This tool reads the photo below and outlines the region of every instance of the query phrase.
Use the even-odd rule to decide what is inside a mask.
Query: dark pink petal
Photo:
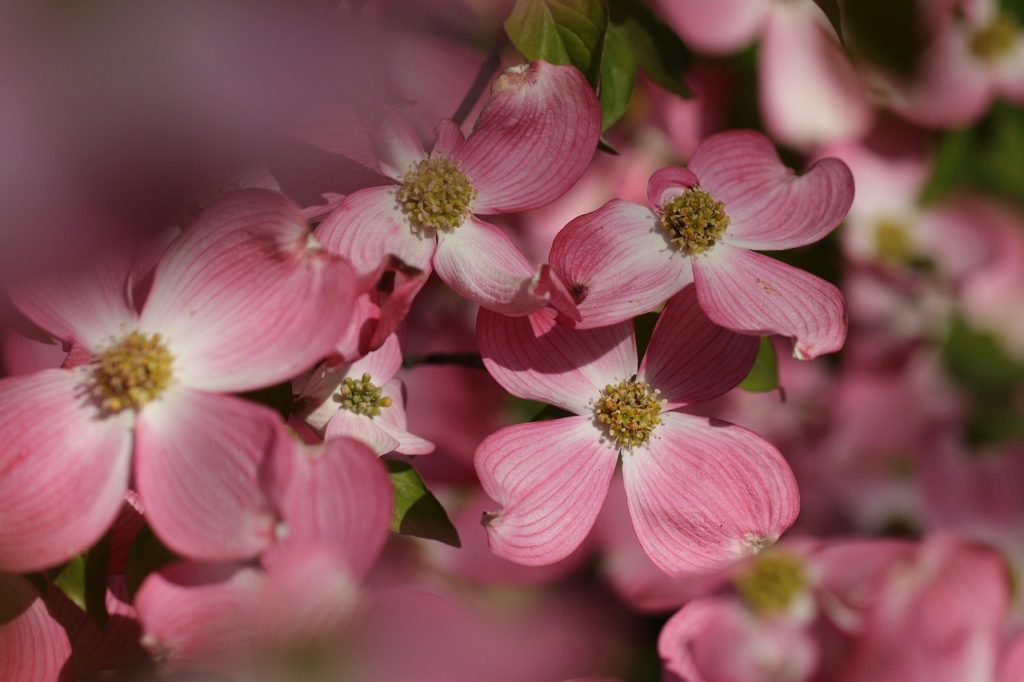
[[[135,479],[150,525],[164,543],[179,554],[200,560],[220,561],[253,557],[268,546],[272,539],[275,520],[260,484],[260,470],[278,438],[278,416],[268,408],[234,397],[181,388],[172,390],[142,411],[137,425]]]
[[[561,419],[516,425],[499,430],[481,443],[476,454],[475,465],[485,492],[502,506],[501,512],[484,517],[491,550],[499,556],[526,565],[544,565],[554,563],[570,555],[588,534],[604,501],[617,461],[617,451],[603,441],[602,433],[592,422],[591,417],[571,417]]]
[[[465,138],[457,124],[453,121],[449,119],[443,119],[435,129],[436,141],[431,153],[433,157],[441,156],[449,158],[457,157],[465,143]]]
[[[439,233],[439,243],[432,263],[439,277],[461,296],[486,308],[509,315],[524,315],[547,305],[549,298],[537,289],[538,278],[537,269],[531,265],[512,241],[500,228],[472,217],[454,231]]]
[[[363,189],[351,194],[316,228],[315,235],[328,251],[342,256],[351,263],[364,288],[376,283],[373,276],[394,256],[407,265],[429,273],[431,260],[436,244],[433,234],[415,233],[398,204],[395,186]]]
[[[270,566],[277,564],[287,571],[289,552],[308,545],[321,545],[341,558],[355,577],[360,578],[367,573],[377,558],[389,534],[389,525],[392,513],[392,490],[390,480],[383,465],[365,444],[347,438],[337,438],[318,446],[307,447],[292,439],[275,453],[272,486],[278,511],[285,525],[278,534],[283,536],[263,559]]]
[[[31,584],[21,576],[0,574],[0,680],[15,682],[71,682],[74,673],[67,664],[71,654],[71,647],[66,632],[48,611],[46,605]]]
[[[648,205],[652,210],[657,211],[667,202],[684,193],[687,189],[700,184],[699,179],[692,171],[684,167],[673,166],[660,169],[651,175],[648,182],[648,189],[647,193]]]
[[[554,310],[545,309],[524,317],[508,317],[481,308],[477,320],[477,339],[483,361],[490,375],[509,392],[519,397],[545,402],[579,414],[587,414],[592,410],[591,403],[606,385],[621,382],[635,374],[637,366],[636,349],[632,323],[625,323],[588,330],[574,330],[557,323]]]
[[[357,440],[371,448],[376,454],[381,455],[395,451],[399,444],[398,439],[374,420],[367,416],[340,409],[329,421],[324,431],[324,438],[328,440],[339,438],[349,438]]]
[[[788,249],[818,241],[838,225],[846,215],[852,203],[854,192],[853,176],[846,164],[836,158],[819,159],[804,175],[797,175],[783,164],[770,140],[756,131],[728,131],[708,137],[696,151],[688,167],[699,177],[700,185],[725,205],[730,221],[724,240],[732,245],[761,250]]]
[[[1024,678],[1024,634],[1017,634],[1006,648],[1002,655],[999,670],[998,682],[1016,682]]]
[[[799,494],[794,476],[779,452],[768,442],[744,428],[685,414],[671,412],[662,414],[663,423],[655,429],[649,445],[623,453],[623,471],[630,511],[640,543],[655,564],[671,575],[716,570],[773,543],[794,521],[799,510]]]
[[[577,68],[538,62],[511,67],[498,77],[492,87],[493,95],[476,121],[473,131],[455,159],[478,193],[472,207],[474,213],[487,214],[522,211],[546,205],[563,194],[580,178],[592,159],[600,135],[601,115],[595,93]]]
[[[695,260],[693,266],[698,298],[703,309],[713,321],[722,326],[739,332],[764,335],[779,334],[794,339],[794,355],[800,359],[810,359],[822,354],[836,351],[842,347],[848,329],[845,300],[841,292],[833,285],[813,275],[758,253],[725,245],[720,245]]]
[[[746,377],[753,365],[760,344],[757,337],[735,333],[713,323],[699,306],[695,286],[691,285],[671,299],[659,317],[640,368],[639,376],[661,392],[661,397],[667,401],[664,409],[672,409],[690,403],[712,399],[730,390]]]
[[[763,0],[656,0],[655,4],[668,22],[683,38],[687,45],[698,51],[715,54],[724,54],[737,51],[751,43],[761,30],[773,5]]]
[[[27,572],[59,564],[91,546],[104,534],[116,516],[128,486],[131,457],[132,413],[103,416],[90,399],[87,369],[75,370],[48,370],[0,381],[0,484],[0,571]]]
[[[5,375],[10,376],[29,374],[46,369],[51,369],[60,367],[68,355],[61,342],[26,335],[14,329],[7,329],[0,340],[0,365]]]
[[[403,115],[390,111],[380,125],[369,137],[381,172],[386,176],[400,182],[408,171],[415,167],[417,163],[427,157],[418,134],[415,129]]]
[[[175,356],[175,380],[194,388],[218,391],[245,391],[280,382],[311,366],[320,358],[330,353],[346,327],[356,293],[353,272],[346,262],[311,245],[310,233],[297,206],[283,196],[257,189],[230,194],[207,209],[183,236],[171,245],[157,268],[151,292],[143,310],[141,328],[162,334]]]
[[[560,231],[553,242],[549,259],[554,270],[575,298],[580,317],[579,328],[601,327],[630,319],[657,306],[692,281],[690,260],[671,243],[655,216],[648,208],[620,200],[613,200],[597,210],[574,219]]]

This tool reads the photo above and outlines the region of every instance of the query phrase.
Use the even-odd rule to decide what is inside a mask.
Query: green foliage
[[[739,384],[740,388],[753,392],[765,392],[773,390],[779,387],[777,359],[776,353],[770,337],[761,337],[758,351],[752,368],[745,379]]]
[[[105,626],[109,617],[106,607],[107,569],[110,546],[110,538],[108,534],[87,552],[75,557],[62,568],[53,581],[53,586],[61,591],[101,627]]]
[[[636,62],[646,75],[662,87],[682,97],[689,97],[691,93],[683,80],[683,75],[690,62],[691,55],[679,36],[640,0],[611,0],[611,22],[621,26],[633,48]]]
[[[504,25],[507,33],[514,46],[529,60],[541,59],[556,64],[570,64],[577,67],[592,84],[597,84],[601,73],[601,56],[607,24],[607,16],[603,0],[518,0]]]
[[[659,313],[655,312],[651,312],[638,316],[634,320],[634,330],[637,347],[638,358],[642,358],[645,354],[655,327],[659,317]]]
[[[395,460],[385,460],[394,492],[394,511],[391,523],[391,531],[401,534],[436,540],[455,547],[460,547],[461,543],[457,531],[451,522],[444,508],[428,488],[416,470],[406,462]]]
[[[127,559],[125,571],[125,578],[128,592],[133,597],[148,575],[178,560],[179,556],[163,545],[148,526],[144,526],[132,542]]]

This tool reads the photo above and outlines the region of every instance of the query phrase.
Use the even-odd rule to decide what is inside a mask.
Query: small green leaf
[[[1014,359],[1005,351],[996,337],[988,332],[971,328],[961,317],[955,317],[951,325],[942,350],[946,368],[952,376],[969,389],[982,392],[1001,392],[1011,390],[1024,380],[1024,364]]]
[[[289,419],[293,403],[293,397],[291,383],[287,381],[265,388],[240,394],[239,397],[267,406],[277,411],[285,420]]]
[[[110,544],[110,538],[108,534],[87,552],[77,556],[65,565],[53,581],[53,585],[59,589],[73,602],[83,610],[101,627],[105,626],[108,620],[108,613],[106,607],[107,572]]]
[[[636,341],[638,357],[642,358],[646,352],[656,324],[659,318],[659,313],[655,312],[649,312],[634,318],[634,330]]]
[[[406,462],[395,460],[385,460],[393,488],[394,496],[394,511],[391,524],[391,531],[401,534],[436,540],[455,547],[460,547],[461,543],[457,531],[451,522],[444,508],[428,488],[416,470]]]
[[[138,589],[149,575],[180,559],[175,553],[163,545],[148,526],[144,526],[132,543],[127,559],[125,571],[126,584],[130,595],[134,596]]]
[[[769,337],[761,337],[760,344],[752,369],[747,376],[738,386],[742,389],[753,392],[765,392],[773,390],[779,387],[777,359],[774,347]]]
[[[518,0],[504,24],[505,30],[516,49],[529,60],[543,60],[550,63],[576,66],[594,85],[600,76],[600,63],[607,18],[603,0]]]
[[[613,146],[603,137],[601,137],[598,142],[598,150],[602,152],[607,153],[614,156],[619,156],[620,152]]]
[[[629,37],[624,27],[618,24],[609,24],[605,34],[600,73],[599,97],[602,113],[602,130],[606,130],[623,116],[627,109],[634,89],[637,65],[633,49],[629,41]]]
[[[946,132],[940,140],[932,168],[932,174],[922,191],[920,198],[923,203],[932,203],[948,194],[952,190],[967,184],[970,180],[973,152],[977,143],[975,131],[971,129]]]
[[[632,45],[636,64],[654,81],[664,88],[683,97],[692,96],[683,79],[683,75],[690,62],[690,53],[677,34],[646,6],[637,0],[611,0],[610,23],[619,26],[628,44]]]

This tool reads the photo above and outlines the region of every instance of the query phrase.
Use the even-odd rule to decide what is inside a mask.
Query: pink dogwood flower
[[[640,542],[655,564],[670,575],[712,570],[774,542],[796,517],[800,500],[793,475],[777,450],[752,432],[721,422],[677,412],[684,405],[718,396],[736,385],[748,372],[756,352],[756,339],[717,327],[701,312],[692,287],[672,299],[660,317],[639,371],[632,325],[626,322],[590,330],[573,330],[557,323],[553,309],[514,319],[481,309],[478,320],[478,341],[487,371],[508,391],[520,397],[547,402],[577,416],[508,426],[489,436],[477,449],[476,466],[483,488],[503,509],[485,520],[492,549],[497,555],[528,565],[547,565],[568,556],[586,538],[601,508],[620,457],[631,517]]]
[[[330,251],[346,256],[364,282],[389,255],[425,272],[433,270],[460,295],[504,314],[525,314],[552,302],[571,309],[571,302],[546,269],[532,266],[503,231],[476,216],[521,211],[545,205],[563,194],[583,174],[593,155],[600,130],[600,110],[593,91],[576,68],[537,62],[507,69],[493,84],[493,97],[480,114],[472,133],[465,140],[456,123],[446,119],[438,126],[436,144],[428,156],[415,130],[401,117],[388,117],[375,139],[381,171],[398,184],[360,190],[349,195],[318,227],[316,235]]]
[[[617,200],[570,222],[556,237],[550,255],[551,268],[573,294],[581,320],[579,328],[592,328],[616,323],[653,308],[693,281],[701,307],[716,324],[745,334],[778,334],[795,339],[794,354],[803,360],[840,349],[846,336],[845,302],[839,290],[826,281],[756,252],[794,248],[819,241],[842,220],[852,203],[854,184],[849,169],[837,159],[821,159],[801,176],[783,166],[769,139],[754,131],[729,131],[708,137],[695,152],[689,166],[659,169],[648,181],[648,207]]]
[[[298,208],[285,198],[259,189],[231,194],[209,208],[189,230],[169,247],[157,266],[145,304],[135,307],[127,285],[133,262],[128,258],[110,258],[79,273],[37,281],[12,293],[12,299],[24,314],[49,333],[70,343],[80,362],[0,381],[0,468],[5,472],[0,481],[0,569],[24,572],[58,564],[94,543],[111,525],[133,478],[151,527],[169,547],[185,555],[212,560],[252,557],[270,543],[274,522],[258,480],[262,459],[277,437],[277,416],[269,409],[227,394],[266,387],[300,372],[331,351],[347,323],[355,290],[351,267],[315,244]]]

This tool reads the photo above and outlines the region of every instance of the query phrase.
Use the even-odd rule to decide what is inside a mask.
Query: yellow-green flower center
[[[969,47],[972,53],[982,59],[989,61],[995,61],[1007,55],[1016,43],[1019,28],[1014,20],[1006,14],[998,18],[990,24],[974,32],[970,38]]]
[[[879,258],[883,261],[896,264],[906,263],[910,261],[913,255],[907,226],[901,222],[887,219],[879,222],[875,227],[874,240],[875,250]]]
[[[169,386],[172,380],[173,357],[158,334],[147,334],[135,331],[129,334],[100,354],[94,361],[92,377],[93,381],[93,395],[99,399],[104,409],[115,413],[130,408],[137,410],[156,398]]]
[[[712,247],[719,241],[729,225],[729,218],[724,209],[724,204],[700,187],[694,187],[662,205],[660,225],[668,232],[673,243],[682,251],[692,254],[700,254]]]
[[[369,374],[363,374],[360,378],[345,377],[334,398],[336,402],[340,402],[341,408],[357,414],[372,418],[381,414],[381,408],[391,407],[392,399],[382,394],[382,389],[373,383]]]
[[[806,581],[803,562],[800,558],[784,552],[772,552],[758,557],[749,570],[735,579],[734,584],[739,594],[750,609],[760,614],[777,613],[786,609],[805,587]]]
[[[652,432],[661,422],[661,408],[660,391],[651,389],[645,381],[628,380],[615,385],[607,385],[595,402],[595,416],[598,422],[603,425],[607,436],[620,448],[629,448],[645,444],[649,441]]]
[[[469,213],[469,206],[477,194],[469,180],[450,159],[442,158],[429,158],[420,161],[415,167],[407,172],[398,191],[398,204],[416,231],[429,230],[453,230],[461,225]]]

